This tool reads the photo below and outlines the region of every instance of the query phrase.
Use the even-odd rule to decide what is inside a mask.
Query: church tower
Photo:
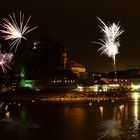
[[[63,63],[62,61],[63,65],[63,69],[66,69],[67,67],[67,53],[65,47],[64,50],[62,54],[62,59]]]

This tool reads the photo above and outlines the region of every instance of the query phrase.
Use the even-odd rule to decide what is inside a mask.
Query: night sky
[[[117,70],[123,70],[133,68],[140,68],[140,42],[140,1],[138,0],[102,0],[84,0],[86,1],[78,0],[15,0],[7,1],[1,0],[0,14],[1,18],[6,17],[14,11],[17,15],[21,10],[27,17],[32,14],[32,18],[30,22],[30,25],[39,27],[35,30],[29,35],[30,37],[47,36],[56,41],[66,48],[71,59],[75,59],[78,62],[83,64],[89,71],[102,72],[113,71],[112,59],[104,55],[100,56],[100,52],[97,52],[100,46],[90,42],[98,41],[98,39],[102,37],[99,26],[97,26],[101,24],[97,19],[98,15],[105,23],[120,22],[121,26],[126,31],[120,36],[121,44],[119,50],[120,52],[117,56]]]

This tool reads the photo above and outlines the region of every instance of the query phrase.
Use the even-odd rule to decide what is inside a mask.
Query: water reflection
[[[99,123],[98,127],[100,131],[98,136],[98,140],[100,140],[104,138],[111,138],[109,137],[113,138],[117,138],[118,139],[121,135],[122,134],[121,127],[121,122],[120,121],[112,120],[106,120],[108,121],[103,121]]]
[[[6,119],[7,120],[11,119],[10,118],[10,112],[9,111],[5,113]]]
[[[103,119],[103,112],[104,114],[103,110],[104,112],[103,108],[104,110],[103,106],[100,106],[99,109],[102,121]]]
[[[120,139],[125,140],[132,139],[136,140],[139,139],[140,122],[139,118],[140,112],[139,113],[140,106],[139,108],[140,97],[140,93],[138,92],[134,92],[130,94],[131,100],[125,103],[121,104],[117,104],[113,106],[112,107],[107,105],[103,106],[99,106],[99,110],[101,118],[101,120],[98,126],[99,128],[99,133],[98,131],[99,136],[98,139],[110,138],[113,139]]]
[[[29,115],[27,109],[28,111],[28,107],[26,107],[26,103],[16,102],[0,102],[0,136],[1,138],[6,140],[10,139],[17,140],[23,140],[27,139],[29,132],[35,130],[33,131],[40,129],[42,126],[43,128],[43,124],[40,120],[36,120],[28,117]]]
[[[133,95],[132,96],[134,100],[134,120],[137,121],[138,120],[139,110],[138,111],[139,107],[139,103],[140,93],[139,92],[135,92],[131,94]]]
[[[139,92],[133,92],[135,93],[131,93],[132,97],[133,101],[134,99],[133,106],[133,110],[132,108],[134,118],[133,121],[133,127],[132,131],[134,132],[136,138],[138,138],[139,132],[139,123],[140,125],[139,115],[140,111],[139,113],[140,106],[139,108],[140,94]]]
[[[31,136],[25,139],[32,139],[37,140],[41,139],[64,140],[93,140],[93,139],[97,140],[98,138],[102,139],[119,140],[117,139],[126,140],[135,140],[140,139],[139,133],[140,131],[140,118],[139,120],[140,112],[140,92],[134,92],[130,94],[131,100],[124,102],[111,102],[99,103],[91,102],[63,103],[59,103],[37,102],[0,102],[0,133],[4,130],[5,132],[9,130],[14,127],[16,132],[22,129],[21,137],[26,133]],[[13,139],[17,140],[17,138]],[[23,130],[26,129],[26,131]]]
[[[138,102],[136,100],[134,103],[134,120],[138,120]]]
[[[79,107],[77,107],[71,108],[68,107],[64,108],[64,114],[67,119],[68,117],[70,122],[71,121],[75,123],[80,124],[85,120],[85,116],[86,114],[85,110]]]

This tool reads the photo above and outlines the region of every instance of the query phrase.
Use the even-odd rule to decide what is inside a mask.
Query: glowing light
[[[125,104],[119,106],[119,107],[121,111],[124,109],[124,105]]]
[[[21,103],[18,103],[18,106],[21,106]]]
[[[79,85],[78,85],[77,89],[80,91],[83,91],[83,87]]]
[[[139,93],[140,95],[140,93],[136,92],[134,92],[133,95],[134,101],[138,101],[138,100],[140,96]]]
[[[132,84],[131,87],[132,89],[137,90],[135,89],[140,89],[140,85],[136,85]]]
[[[99,110],[101,114],[102,119],[103,117],[103,106],[101,106],[100,105]]]
[[[13,57],[13,54],[9,53],[2,53],[0,50],[0,65],[2,69],[2,70],[5,74],[7,72],[6,68],[9,68],[10,70],[9,64],[11,61]]]
[[[26,69],[22,68],[20,73],[20,77],[24,79],[25,77],[25,70]]]
[[[119,87],[119,84],[109,84],[109,87]]]
[[[29,80],[21,79],[20,84],[21,87],[30,88],[32,89],[33,87],[33,80]]]
[[[98,140],[101,139],[105,138],[106,137],[114,137],[112,138],[117,137],[121,135],[121,129],[120,131],[121,126],[120,121],[110,120],[106,120],[108,121],[101,121],[103,122],[99,123],[98,128],[99,128],[101,132],[100,131]]]
[[[112,58],[113,59],[114,67],[116,63],[116,59],[115,58],[118,53],[119,53],[118,48],[120,47],[119,36],[125,31],[121,29],[120,28],[119,24],[114,24],[116,23],[111,24],[108,26],[98,17],[97,17],[99,21],[104,25],[99,27],[101,28],[101,32],[103,32],[103,39],[100,39],[100,42],[96,42],[102,46],[98,51],[101,51],[101,54],[106,54],[107,56]]]
[[[10,120],[10,112],[6,112],[5,116],[6,114],[6,119],[9,120]]]
[[[91,103],[90,101],[89,106],[92,106],[92,102]]]
[[[138,104],[137,100],[134,104],[134,114],[135,120],[138,120]]]
[[[138,92],[133,92],[132,95],[131,95],[134,100],[134,110],[133,111],[136,122],[138,120],[139,110],[139,101],[140,93]]]
[[[5,108],[6,112],[8,109],[8,105],[6,105]]]
[[[11,48],[12,50],[14,46],[15,47],[15,51],[16,51],[18,46],[21,42],[21,40],[22,38],[26,40],[27,39],[23,36],[30,32],[36,28],[38,27],[30,28],[30,26],[28,26],[28,24],[31,18],[31,16],[29,16],[29,17],[25,23],[24,25],[24,13],[23,15],[20,11],[20,15],[19,24],[18,23],[14,12],[12,16],[10,15],[9,14],[9,18],[10,19],[6,18],[3,19],[4,23],[0,25],[5,29],[1,30],[0,31],[4,34],[6,35],[3,35],[3,38],[6,40],[10,40],[13,42],[10,44]]]

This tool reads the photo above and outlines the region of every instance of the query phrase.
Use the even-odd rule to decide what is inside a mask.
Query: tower
[[[67,53],[65,47],[64,50],[62,54],[62,59],[63,63],[62,61],[63,65],[63,69],[66,69],[67,65]]]

